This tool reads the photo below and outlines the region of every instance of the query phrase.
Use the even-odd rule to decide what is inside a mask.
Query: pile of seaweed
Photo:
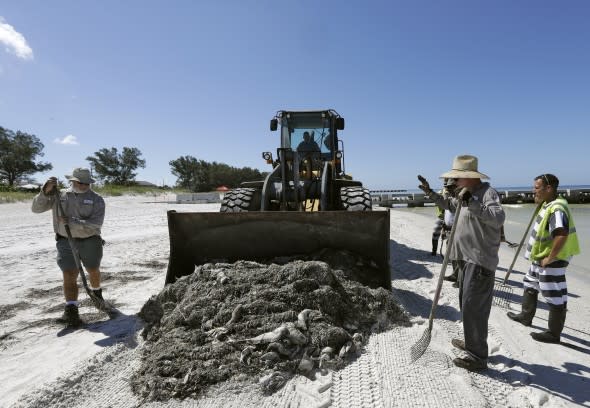
[[[338,370],[358,356],[370,334],[398,325],[409,325],[408,317],[395,301],[390,291],[382,288],[369,288],[350,277],[378,275],[375,266],[348,252],[325,250],[313,256],[316,260],[277,259],[271,264],[242,261],[234,263],[213,263],[199,266],[193,274],[165,287],[159,294],[147,301],[138,315],[147,323],[142,334],[145,339],[140,369],[132,377],[132,390],[147,400],[198,397],[211,386],[227,381],[259,383],[264,393],[272,393],[284,385],[296,373],[312,377],[318,370]]]

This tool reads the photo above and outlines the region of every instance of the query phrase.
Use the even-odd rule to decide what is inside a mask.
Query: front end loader
[[[344,120],[334,109],[312,111],[279,111],[270,122],[270,131],[280,130],[280,144],[274,160],[271,152],[263,152],[262,157],[273,168],[263,180],[243,182],[239,187],[225,193],[219,213],[181,213],[169,210],[170,258],[166,280],[167,285],[182,276],[193,274],[196,265],[221,260],[228,261],[245,260],[266,261],[274,257],[307,254],[327,248],[349,251],[369,259],[377,268],[369,269],[373,272],[378,269],[378,276],[367,277],[367,281],[378,282],[378,286],[391,288],[389,264],[389,211],[373,211],[369,191],[345,172],[344,159],[344,145],[337,132],[344,129]]]

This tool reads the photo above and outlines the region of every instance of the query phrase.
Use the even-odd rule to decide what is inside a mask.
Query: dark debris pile
[[[147,400],[198,397],[210,386],[230,380],[250,383],[258,381],[266,394],[274,392],[296,373],[311,376],[318,370],[338,370],[360,354],[362,346],[371,333],[402,324],[408,325],[408,317],[397,304],[390,291],[380,288],[369,288],[350,278],[356,274],[367,275],[372,267],[348,252],[324,251],[315,257],[329,262],[282,259],[269,265],[241,260],[233,264],[219,263],[200,265],[193,274],[165,287],[158,295],[146,302],[139,315],[147,324],[142,334],[146,340],[140,368],[132,379],[133,390]]]

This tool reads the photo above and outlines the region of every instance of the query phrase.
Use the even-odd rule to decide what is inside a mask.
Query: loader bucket
[[[214,213],[200,213],[178,212],[172,210],[167,212],[170,241],[170,254],[166,280],[166,284],[173,283],[180,277],[192,274],[196,266],[211,262],[234,262],[238,260],[265,261],[276,257],[309,254],[328,248],[350,251],[373,261],[378,268],[372,268],[372,274],[376,273],[380,276],[371,276],[371,281],[378,282],[379,286],[390,289],[389,249],[390,225],[388,211],[361,212],[350,211],[302,212],[274,211],[270,212]]]

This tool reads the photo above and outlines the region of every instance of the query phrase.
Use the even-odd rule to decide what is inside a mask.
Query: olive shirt
[[[455,222],[457,224],[454,238],[451,247],[450,259],[459,260],[477,265],[494,272],[499,261],[498,252],[501,240],[501,231],[505,218],[505,214],[500,202],[500,198],[497,192],[486,182],[482,182],[471,192],[472,196],[467,206],[462,208],[459,217]],[[454,212],[459,201],[454,198],[446,199],[434,192],[430,195],[436,205]]]
[[[73,238],[87,238],[93,236],[100,236],[105,214],[105,203],[102,197],[90,189],[83,193],[75,193],[71,188],[60,191],[59,195],[63,209],[68,217],[68,223]],[[63,223],[58,222],[55,203],[56,195],[45,195],[42,190],[33,200],[31,209],[35,213],[41,213],[51,209],[53,214],[53,225],[55,233],[66,238],[68,236]]]

